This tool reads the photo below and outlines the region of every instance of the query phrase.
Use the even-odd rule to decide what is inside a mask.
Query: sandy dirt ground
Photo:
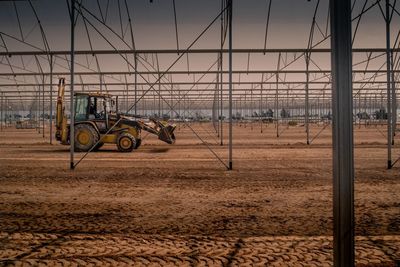
[[[330,126],[314,125],[311,129],[312,144],[307,147],[304,127],[295,126],[288,128],[280,125],[278,139],[273,125],[264,125],[262,134],[259,123],[234,125],[234,138],[233,171],[226,170],[228,151],[225,143],[222,147],[210,123],[179,127],[176,132],[177,140],[175,145],[164,144],[152,136],[145,136],[142,147],[132,153],[119,153],[114,146],[108,145],[98,152],[90,153],[73,172],[69,170],[69,147],[48,143],[48,127],[44,138],[34,130],[5,129],[0,136],[0,265],[53,265],[76,266],[82,265],[143,266],[332,266],[332,155]],[[357,266],[400,266],[400,164],[390,170],[386,169],[387,156],[385,126],[355,126],[355,168],[356,258]],[[392,157],[400,157],[400,147],[396,139]],[[75,153],[75,161],[84,154]],[[192,129],[200,136],[201,140],[194,135]]]

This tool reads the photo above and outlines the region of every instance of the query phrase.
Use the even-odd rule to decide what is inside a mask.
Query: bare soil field
[[[0,266],[60,265],[69,266],[87,265],[136,266],[332,266],[332,155],[330,126],[314,125],[311,129],[311,145],[306,145],[305,127],[295,126],[289,128],[280,126],[278,139],[274,125],[264,126],[262,134],[259,123],[234,124],[234,136],[233,171],[228,171],[215,154],[226,164],[228,153],[226,142],[227,127],[223,128],[225,139],[222,147],[210,123],[179,126],[176,131],[177,143],[170,146],[144,133],[143,146],[131,153],[119,153],[114,146],[108,145],[98,152],[90,153],[73,171],[69,170],[69,147],[48,143],[48,127],[44,138],[34,130],[5,129],[0,136]],[[400,164],[390,170],[386,169],[387,156],[385,126],[355,126],[355,168],[356,258],[357,266],[400,266]],[[396,140],[393,152],[394,158],[400,157],[400,146]],[[75,161],[84,154],[76,152]],[[193,134],[193,129],[201,139]]]

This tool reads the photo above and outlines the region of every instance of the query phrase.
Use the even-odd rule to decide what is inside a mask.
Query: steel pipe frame
[[[116,83],[118,82],[112,83],[110,82],[108,83],[88,82],[86,83],[76,83],[73,85],[82,87],[93,86],[99,86],[103,85],[110,86],[130,86],[136,84],[131,82],[125,83]],[[12,88],[27,87],[34,87],[39,85],[35,83],[27,83],[25,84],[0,84],[0,87]],[[174,85],[194,85],[190,82],[165,82],[160,84],[169,86]],[[279,82],[279,85],[302,85],[306,86],[306,82],[292,81],[294,82],[284,82],[286,83]],[[257,85],[262,84],[255,82],[232,82],[233,85]],[[322,85],[330,85],[330,82],[313,82],[311,81],[307,84]],[[213,82],[199,82],[195,85],[215,85],[219,83]],[[282,88],[279,90],[305,90],[305,88]],[[381,90],[381,88],[369,88],[354,88],[360,90]],[[371,85],[376,84],[387,84],[387,81],[376,81],[370,83]],[[276,82],[264,82],[263,85],[276,85]],[[360,84],[364,86],[365,82],[359,81],[355,81],[354,84]],[[148,83],[137,83],[137,85],[144,86],[148,86]],[[229,85],[229,82],[223,82],[222,85]],[[45,86],[51,86],[51,83],[45,83]],[[320,88],[323,90],[330,90],[330,88]],[[24,93],[17,90],[13,90],[17,93]],[[395,82],[395,84],[400,84],[400,82]],[[70,86],[70,83],[66,83],[66,85]],[[237,90],[244,90],[242,89],[234,89]],[[161,90],[164,91],[171,91],[169,90]],[[257,89],[258,92],[261,89]],[[197,89],[192,89],[193,91]],[[227,90],[226,88],[222,90]],[[1,92],[5,90],[0,90]]]
[[[75,0],[71,0],[71,12],[70,16],[71,36],[71,50],[69,51],[71,64],[70,71],[70,82],[71,80],[70,89],[70,99],[74,100],[74,64],[75,48],[74,44],[75,34]],[[74,162],[74,135],[75,131],[74,126],[75,120],[74,101],[70,101],[70,125],[71,125],[70,129],[70,133],[69,137],[70,141],[70,168],[72,171],[75,167]]]
[[[0,113],[1,111],[0,116],[0,130],[3,131],[3,119],[4,113],[3,115],[4,110],[3,112],[4,108],[4,92],[2,92],[0,96],[1,96],[0,103]]]
[[[171,49],[143,50],[132,50],[77,50],[73,53],[76,55],[103,55],[126,54],[130,54],[134,53],[139,54],[175,54],[180,53],[199,54],[215,54],[222,53],[229,54],[231,49],[191,49],[190,51],[182,50]],[[268,54],[275,53],[273,54],[284,53],[331,53],[331,49],[317,48],[307,49],[296,48],[292,49],[232,49],[232,54],[242,53],[247,54],[249,53]],[[15,56],[28,56],[51,55],[55,56],[60,55],[70,55],[70,51],[1,51],[0,56],[6,56],[10,57]],[[352,49],[352,53],[386,53],[386,48],[356,48]],[[390,51],[393,52],[400,52],[400,48],[391,48]]]
[[[307,73],[307,70],[267,70],[232,70],[233,74],[294,74],[303,74]],[[213,75],[222,73],[223,74],[229,74],[229,71],[219,70],[212,70],[208,71],[202,70],[191,70],[187,71],[183,70],[179,70],[177,71],[168,71],[168,74],[182,75],[195,74],[204,74],[204,73]],[[91,72],[84,72],[75,72],[75,75],[85,76],[102,75],[104,76],[109,75],[109,76],[116,75],[132,75],[132,72],[128,71],[113,71]],[[4,73],[0,73],[0,77],[36,76],[41,76],[43,75],[48,76],[52,73],[48,72],[42,72],[38,73],[34,72],[22,72],[6,73],[2,72]],[[386,70],[375,69],[371,69],[365,70],[357,69],[359,70],[353,70],[353,74],[376,73],[386,73]],[[154,75],[165,72],[161,70],[159,71],[137,71],[137,74],[148,75]],[[321,74],[330,74],[331,70],[317,70],[308,70],[308,73]],[[66,76],[70,74],[70,72],[53,72],[52,74],[56,76]],[[400,70],[393,70],[393,73],[400,73]],[[252,83],[262,83],[258,81]]]
[[[305,117],[306,135],[306,141],[307,145],[310,145],[310,139],[309,120],[309,82],[310,84],[309,77],[310,73],[309,71],[309,67],[310,57],[309,53],[306,53],[306,74],[305,93]]]
[[[44,108],[45,104],[45,100],[43,99],[45,99],[44,95],[45,85],[44,86],[45,81],[45,77],[43,75],[42,80],[43,83],[41,87],[42,87],[42,137],[45,138],[45,121],[44,116],[45,106]]]
[[[49,143],[52,144],[53,138],[53,100],[53,57],[54,56],[50,55],[50,88],[49,86],[50,94],[50,108],[49,106],[50,112],[50,122]]]
[[[352,87],[352,55],[351,2],[347,0],[330,0],[331,44],[332,52],[331,56],[333,92],[332,98],[333,120],[332,128],[333,144],[333,225],[334,223],[333,244],[334,256],[333,258],[334,266],[355,266],[354,221],[354,164],[353,131],[353,109],[352,104],[353,100]]]
[[[279,121],[278,112],[279,106],[278,108],[279,103],[278,98],[279,100],[278,90],[279,92],[279,73],[278,73],[274,76],[276,76],[275,85],[275,96],[274,115],[276,123],[276,137],[279,137]],[[280,69],[281,53],[279,53],[278,57],[277,70],[279,70]]]
[[[391,79],[391,56],[390,23],[391,20],[390,15],[390,11],[389,0],[385,0],[385,13],[386,39],[386,60],[387,82],[387,159],[387,168],[390,169],[392,168],[392,150],[393,134],[392,130],[393,126],[392,117],[393,112],[392,107],[392,91],[391,84],[392,86]],[[397,114],[394,115],[397,116]]]
[[[31,94],[37,92],[36,90],[29,89],[31,90],[27,90],[20,92],[13,90],[0,90],[0,92],[8,94],[6,95],[23,96],[31,96]],[[188,92],[192,95],[201,92],[212,92],[216,90],[208,88],[201,88],[194,90],[195,89],[190,90],[190,88],[182,88],[181,90],[177,90],[176,92],[183,91]],[[305,88],[279,88],[278,91],[280,92],[305,93]],[[321,97],[327,92],[331,92],[331,88],[321,88],[315,87],[317,88],[309,88],[309,91],[313,91],[317,95],[315,92],[319,92]],[[382,94],[382,88],[372,88],[367,90],[360,95],[377,94]],[[247,88],[237,89],[234,95],[242,94],[242,93],[251,90]],[[123,89],[109,89],[108,92],[113,93],[120,93],[127,92]],[[263,92],[269,92],[276,89],[263,89]],[[100,92],[97,90],[83,90],[86,92]],[[355,97],[361,93],[354,92],[353,95]],[[45,90],[45,93],[49,94],[52,90]],[[145,89],[141,89],[137,92],[145,92]],[[261,92],[260,88],[259,90],[253,90],[253,92]],[[223,92],[229,92],[229,89],[224,89]],[[167,94],[168,92],[163,91]],[[82,89],[78,91],[83,91]],[[151,95],[153,94],[148,94]]]
[[[228,41],[229,51],[228,55],[229,73],[229,121],[228,144],[229,148],[228,155],[228,169],[231,170],[233,169],[233,126],[232,128],[233,120],[232,108],[233,106],[233,96],[232,98],[233,90],[233,73],[232,75],[233,68],[232,63],[233,65],[233,39],[232,32],[233,32],[232,28],[233,6],[233,0],[228,0],[228,10],[227,14],[228,18]],[[223,68],[223,66],[220,67]]]
[[[287,93],[279,93],[278,96],[282,99],[297,99],[300,101],[305,101],[306,97],[305,93],[298,93],[288,96],[287,97]],[[7,95],[7,99],[14,102],[22,100],[31,101],[37,99],[33,96]],[[192,97],[196,99],[185,100],[189,102],[204,101],[208,99],[213,99],[212,94],[204,95],[198,95],[194,94],[190,97]],[[325,100],[330,99],[331,95],[325,95],[325,98],[318,94],[309,94],[309,99],[312,100],[318,100],[316,99]],[[154,95],[149,95],[141,99],[144,101],[154,101]],[[246,96],[246,93],[240,93],[232,96],[236,99],[240,99]],[[267,97],[273,97],[277,94],[271,92],[267,94],[263,94],[264,98]],[[363,95],[363,97],[368,97],[375,96],[377,93],[368,93]],[[168,96],[166,97],[162,97],[167,100],[177,100],[177,98]],[[224,101],[227,101],[229,98],[229,94],[224,94]],[[252,101],[256,102],[260,100],[260,97]],[[50,98],[49,94],[45,94],[46,98]],[[133,100],[133,97],[128,97],[129,100]],[[69,100],[68,95],[64,99]],[[46,105],[50,105],[49,102],[45,102]],[[384,102],[388,99],[382,98]],[[18,105],[15,103],[10,103],[13,105]]]

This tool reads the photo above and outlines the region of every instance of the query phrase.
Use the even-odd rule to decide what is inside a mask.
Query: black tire
[[[99,139],[99,135],[95,128],[89,124],[79,124],[75,126],[74,141],[74,145],[75,151],[80,152],[86,152],[90,150],[97,142]]]
[[[136,146],[136,142],[137,144],[135,137],[129,133],[125,132],[123,133],[122,133],[118,136],[117,143],[118,150],[121,152],[131,152]]]

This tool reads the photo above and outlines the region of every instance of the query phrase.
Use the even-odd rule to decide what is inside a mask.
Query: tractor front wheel
[[[121,152],[131,152],[136,146],[136,140],[133,135],[132,135],[129,133],[121,133],[118,138],[117,143],[118,150]]]
[[[99,135],[97,132],[94,128],[94,127],[88,124],[79,124],[75,126],[75,144],[74,142],[75,151],[81,152],[85,152],[90,150],[97,142],[99,139]]]

